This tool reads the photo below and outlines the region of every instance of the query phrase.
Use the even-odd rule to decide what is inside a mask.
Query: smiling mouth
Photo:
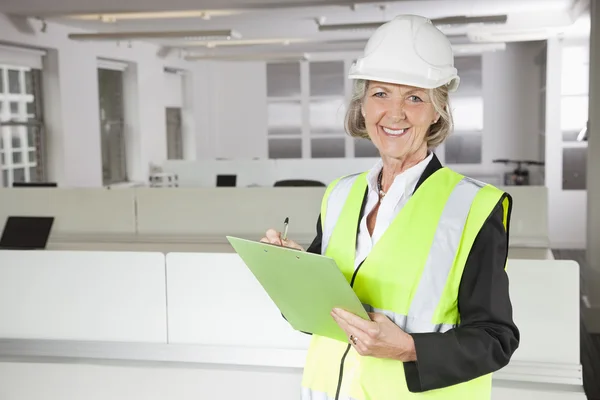
[[[394,130],[384,127],[382,127],[383,130],[387,135],[392,136],[400,136],[406,133],[410,128],[406,128],[402,129]]]

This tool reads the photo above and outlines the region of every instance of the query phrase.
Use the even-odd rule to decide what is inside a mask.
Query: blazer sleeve
[[[321,254],[322,240],[322,233],[321,216],[320,213],[317,220],[316,231],[316,235],[311,244],[307,249],[306,251],[311,253],[320,254]]]
[[[464,382],[496,371],[507,365],[512,355],[519,345],[520,335],[512,317],[512,307],[509,295],[509,283],[505,268],[508,251],[508,234],[503,223],[503,210],[501,200],[484,224],[475,240],[467,260],[459,288],[458,305],[461,321],[457,327],[444,333],[420,333],[412,334],[415,345],[417,361],[404,363],[405,377],[410,392],[421,392],[445,387]]]

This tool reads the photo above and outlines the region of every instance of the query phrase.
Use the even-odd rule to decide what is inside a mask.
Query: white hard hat
[[[353,79],[364,79],[412,86],[429,89],[447,85],[450,92],[455,91],[458,87],[460,79],[454,66],[454,59],[452,47],[448,38],[426,18],[415,15],[400,15],[379,27],[369,39],[364,50],[364,55],[355,62],[350,69],[348,78]]]

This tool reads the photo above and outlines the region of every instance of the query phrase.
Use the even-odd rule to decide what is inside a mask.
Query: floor
[[[580,328],[581,334],[581,359],[583,374],[584,387],[588,400],[600,400],[600,334],[589,334],[582,320]],[[586,267],[587,263],[584,250],[552,250],[556,259],[568,259],[577,261],[580,265],[582,270]]]

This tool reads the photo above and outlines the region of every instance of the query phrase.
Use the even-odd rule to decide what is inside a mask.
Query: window
[[[312,158],[345,158],[346,136],[344,129],[344,118],[346,110],[345,99],[345,75],[344,61],[324,61],[309,63],[309,90],[310,153]]]
[[[562,156],[563,190],[586,190],[587,150],[588,93],[589,75],[589,44],[579,44],[577,45],[565,45],[562,49],[561,88],[561,107],[560,114],[561,118],[562,148]]]
[[[302,158],[302,133],[303,129],[302,112],[300,63],[268,63],[267,69],[268,123],[268,148],[269,158]]]
[[[5,65],[0,64],[0,168],[2,172],[2,182],[5,187],[10,187],[16,182],[40,182],[46,179],[44,135],[44,128],[42,116],[41,70],[25,66]]]
[[[344,121],[347,93],[346,70],[352,60],[333,60],[327,61],[276,63],[267,63],[268,127],[268,146],[269,158],[341,158],[354,156],[353,141],[344,131]]]
[[[127,181],[125,136],[124,126],[123,75],[123,71],[115,69],[99,68],[98,73],[100,116],[101,147],[102,161],[103,185],[108,185]]]
[[[547,65],[547,44],[543,43],[541,50],[534,60],[536,65],[537,65],[540,79],[539,82],[539,102],[538,125],[538,137],[539,141],[538,154],[538,159],[544,163],[546,159],[546,96]],[[541,177],[543,183],[545,180],[545,169],[540,167]]]
[[[167,138],[167,160],[183,160],[182,120],[181,113],[181,108],[169,107],[166,110]]]
[[[587,170],[587,147],[563,147],[563,154],[562,168],[563,172],[563,190],[586,190]]]
[[[450,105],[453,113],[454,125],[454,130],[445,142],[445,162],[449,164],[480,164],[482,160],[483,103],[482,84],[482,60],[480,55],[455,57],[455,65],[458,70],[461,80],[458,90],[450,95]]]

